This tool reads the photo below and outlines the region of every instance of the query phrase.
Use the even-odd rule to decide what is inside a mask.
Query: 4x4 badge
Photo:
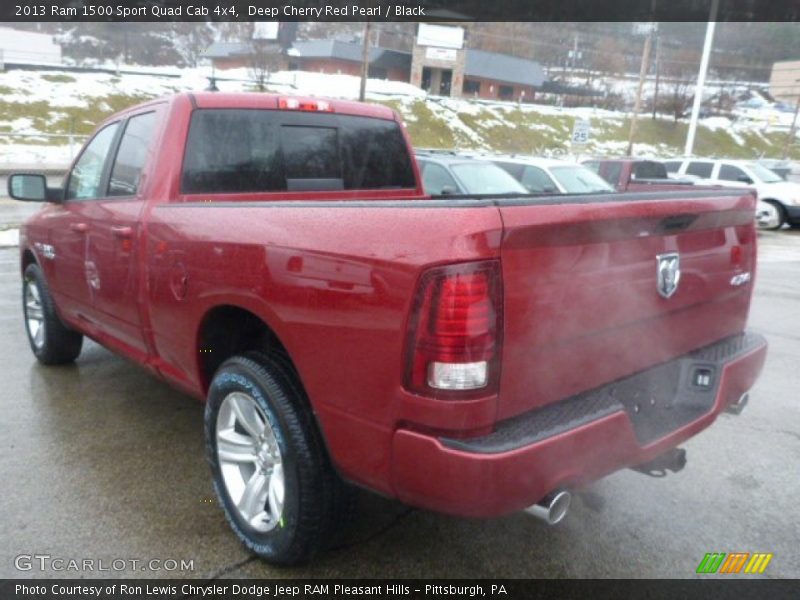
[[[680,279],[680,258],[678,253],[668,253],[656,256],[657,266],[657,291],[663,297],[669,299],[677,290]]]

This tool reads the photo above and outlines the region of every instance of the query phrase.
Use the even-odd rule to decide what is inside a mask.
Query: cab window
[[[105,164],[120,123],[112,123],[97,133],[85,148],[70,174],[65,196],[65,200],[83,200],[99,198],[101,194],[100,188]]]
[[[423,163],[422,173],[423,187],[425,192],[433,196],[440,195],[447,193],[457,193],[458,189],[456,182],[448,172],[442,166],[432,163]]]
[[[120,143],[111,173],[108,192],[108,196],[132,196],[137,194],[140,179],[152,139],[156,122],[156,112],[150,112],[131,117],[128,121]]]

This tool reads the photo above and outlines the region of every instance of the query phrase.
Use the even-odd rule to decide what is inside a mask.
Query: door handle
[[[130,238],[133,233],[132,227],[128,226],[112,226],[111,229],[112,232],[115,236],[123,238]]]
[[[80,233],[85,233],[88,229],[88,225],[85,223],[72,223],[68,226],[72,231]]]

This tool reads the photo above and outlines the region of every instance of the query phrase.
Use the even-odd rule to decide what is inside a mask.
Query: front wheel
[[[762,216],[761,227],[768,230],[780,230],[786,221],[786,216],[784,207],[779,203],[773,200],[764,200],[765,210],[765,214]]]
[[[22,294],[24,320],[31,349],[38,360],[42,363],[48,365],[66,364],[74,361],[80,355],[83,339],[83,335],[67,327],[60,319],[40,268],[35,264],[31,264],[24,270]]]
[[[217,371],[211,383],[205,413],[205,429],[208,460],[211,466],[215,489],[229,524],[246,547],[272,564],[291,565],[305,562],[331,543],[348,508],[346,486],[338,477],[329,460],[306,399],[284,361],[258,354],[229,358]]]

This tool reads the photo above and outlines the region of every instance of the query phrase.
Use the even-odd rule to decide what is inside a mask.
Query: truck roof
[[[193,101],[198,108],[230,108],[253,109],[282,109],[286,107],[280,105],[281,101],[298,101],[301,106],[318,106],[320,112],[327,112],[321,106],[326,105],[332,113],[396,120],[394,110],[384,106],[337,99],[288,94],[276,94],[252,92],[235,93],[219,92],[203,92],[185,92]],[[318,110],[297,108],[296,110]]]
[[[391,109],[382,105],[335,99],[287,94],[276,94],[253,92],[230,93],[200,91],[202,92],[183,92],[150,100],[124,109],[104,119],[103,123],[113,120],[129,112],[149,105],[167,102],[172,103],[181,99],[188,99],[195,108],[208,109],[219,108],[242,109],[291,110],[301,112],[330,112],[352,116],[359,116],[389,120],[398,120],[396,113]]]

